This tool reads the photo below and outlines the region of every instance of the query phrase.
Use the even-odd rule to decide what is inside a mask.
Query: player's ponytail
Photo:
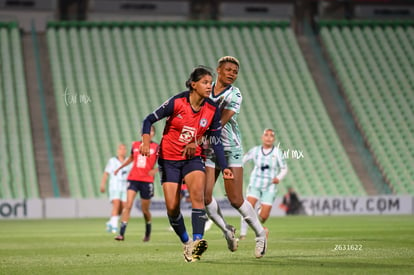
[[[185,84],[187,88],[191,91],[192,91],[192,87],[190,83],[199,81],[200,79],[206,75],[209,75],[213,77],[213,75],[212,70],[208,67],[200,65],[195,68],[194,68]]]

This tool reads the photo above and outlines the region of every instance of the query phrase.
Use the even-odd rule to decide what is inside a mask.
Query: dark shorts
[[[201,157],[194,157],[194,158],[187,160],[173,161],[175,160],[166,160],[159,158],[158,163],[161,181],[161,184],[165,182],[173,182],[181,184],[185,176],[191,172],[197,170],[205,172],[205,164]]]
[[[129,183],[128,190],[132,190],[136,192],[137,194],[139,191],[141,199],[151,199],[154,195],[154,190],[153,183],[138,181],[134,181],[130,180]]]

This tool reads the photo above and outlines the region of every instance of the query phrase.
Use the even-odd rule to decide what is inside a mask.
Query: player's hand
[[[139,153],[140,151],[141,155],[145,156],[149,156],[150,154],[150,146],[149,144],[147,145],[143,143],[142,142],[139,148]]]
[[[234,176],[232,172],[229,168],[225,168],[227,169],[224,169],[222,173],[223,175],[223,179],[227,180],[231,180],[234,179]]]
[[[106,190],[105,185],[101,185],[100,187],[100,191],[101,193],[105,193]]]
[[[187,144],[182,151],[182,156],[183,158],[187,158],[189,159],[193,158],[196,152],[196,150],[197,146],[195,142],[191,142]]]
[[[276,176],[274,179],[273,177],[272,183],[277,184],[279,183],[279,180]]]
[[[149,176],[154,177],[157,172],[158,169],[156,167],[155,169],[151,169],[148,173]]]

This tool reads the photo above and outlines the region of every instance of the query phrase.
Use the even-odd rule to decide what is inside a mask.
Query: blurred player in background
[[[262,145],[254,147],[243,157],[243,164],[250,160],[254,160],[254,168],[250,176],[250,180],[246,194],[248,202],[255,208],[257,202],[260,202],[259,218],[262,223],[265,223],[269,216],[272,209],[272,206],[276,198],[277,190],[277,184],[286,176],[288,169],[281,150],[277,147],[274,146],[275,138],[275,132],[271,129],[265,129],[262,136]],[[242,218],[241,225],[240,239],[245,239],[247,232],[247,224]]]
[[[105,168],[104,174],[103,174],[100,187],[100,192],[105,194],[106,190],[106,184],[109,175],[109,197],[112,204],[112,208],[110,220],[106,224],[106,228],[108,232],[116,233],[118,228],[119,217],[125,205],[127,198],[126,194],[127,184],[127,176],[131,168],[130,166],[125,167],[121,170],[119,174],[114,174],[115,170],[124,162],[126,155],[127,150],[125,144],[120,144],[117,149],[117,156],[110,158]]]
[[[161,179],[169,221],[171,225],[183,244],[185,261],[190,262],[197,261],[207,248],[207,241],[203,239],[205,223],[207,219],[204,204],[205,176],[205,165],[201,157],[202,145],[198,142],[208,130],[212,138],[219,140],[221,135],[220,112],[217,106],[209,98],[212,86],[212,72],[206,68],[201,66],[194,69],[185,85],[189,90],[172,97],[144,119],[142,133],[143,143],[139,151],[145,156],[149,155],[149,131],[152,124],[164,118],[167,119],[160,148],[159,161],[158,161]],[[192,215],[193,241],[189,238],[180,209],[181,193],[181,185],[184,180],[187,185],[192,207]],[[213,147],[217,157],[219,165],[223,172],[223,177],[230,180],[233,176],[231,170],[227,166],[221,142],[216,142]]]
[[[241,137],[237,121],[237,115],[239,114],[242,100],[242,96],[240,90],[232,85],[237,78],[240,66],[239,61],[234,57],[230,56],[226,56],[218,59],[217,76],[210,98],[219,105],[221,112],[221,123],[223,127],[221,138],[223,145],[227,162],[234,176],[234,180],[225,180],[224,183],[227,196],[231,204],[243,217],[256,233],[256,240],[255,255],[258,259],[265,254],[267,244],[266,233],[250,203],[245,200],[243,196],[243,149],[241,141]],[[238,246],[238,240],[235,235],[235,228],[225,222],[217,202],[213,196],[213,191],[215,183],[220,173],[220,169],[218,169],[215,156],[209,148],[206,152],[206,184],[205,203],[207,212],[210,218],[222,231],[227,241],[228,247],[230,251],[236,251]]]
[[[141,208],[145,221],[145,235],[143,239],[144,243],[150,241],[151,229],[151,216],[150,209],[151,199],[153,195],[154,186],[153,188],[154,177],[158,170],[157,168],[154,168],[157,158],[158,150],[158,144],[152,141],[155,134],[155,128],[151,127],[149,136],[150,140],[149,147],[150,147],[148,156],[142,156],[139,151],[140,145],[143,143],[140,141],[136,141],[132,143],[131,153],[129,157],[115,172],[115,175],[126,166],[130,165],[133,161],[132,169],[128,177],[129,184],[127,192],[127,201],[122,213],[120,230],[119,235],[114,239],[122,242],[125,238],[125,233],[130,216],[131,211],[137,192],[140,192],[141,202]]]
[[[288,187],[288,193],[284,195],[283,200],[279,207],[283,209],[286,213],[286,215],[291,215],[306,214],[306,212],[297,194],[294,190],[293,187]]]

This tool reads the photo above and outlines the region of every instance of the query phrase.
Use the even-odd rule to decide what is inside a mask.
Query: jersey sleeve
[[[227,161],[224,154],[224,150],[221,138],[221,132],[222,128],[221,123],[220,117],[221,119],[221,113],[219,108],[216,108],[212,123],[209,128],[208,134],[210,139],[210,143],[213,149],[216,156],[218,165],[220,166],[221,170],[223,170],[228,167]]]
[[[210,126],[208,132],[221,131],[222,127],[221,122],[221,112],[219,108],[216,108],[211,125]]]
[[[285,158],[284,160],[283,154],[281,150],[278,150],[277,156],[277,160],[280,168],[284,168],[286,167],[287,169],[287,164]]]
[[[144,119],[142,129],[142,134],[149,134],[151,129],[152,124],[166,117],[168,117],[172,115],[174,111],[174,105],[175,97],[171,98],[165,102],[153,112]]]
[[[233,111],[238,114],[240,111],[242,101],[242,97],[241,93],[239,89],[235,89],[233,93],[231,95],[228,103],[224,108],[224,109]]]
[[[279,173],[279,174],[274,177],[278,178],[280,182],[286,175],[287,175],[288,169],[285,159],[284,159],[281,151],[279,149],[277,155],[277,160],[279,168],[280,168]]]
[[[255,147],[251,149],[243,156],[243,164],[244,164],[249,161],[253,159],[254,157]]]
[[[109,159],[107,163],[104,171],[109,174],[111,174],[113,172],[112,169],[113,171],[111,159]]]

